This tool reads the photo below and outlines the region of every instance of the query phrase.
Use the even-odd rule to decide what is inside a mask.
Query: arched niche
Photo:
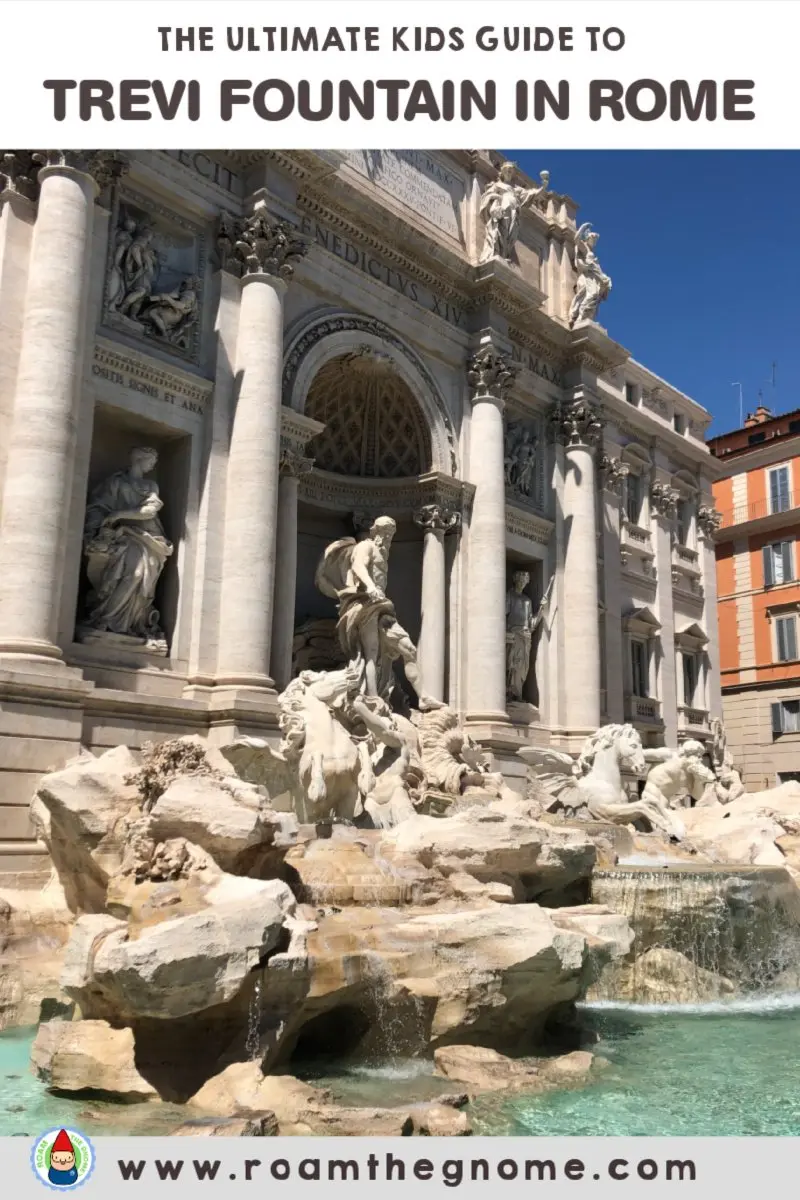
[[[285,354],[283,381],[283,402],[299,412],[308,413],[308,402],[315,380],[328,363],[350,355],[381,363],[407,388],[424,420],[430,447],[430,470],[452,476],[457,474],[456,439],[451,419],[437,384],[425,365],[412,349],[387,326],[376,319],[358,314],[324,312],[316,315],[292,336]]]

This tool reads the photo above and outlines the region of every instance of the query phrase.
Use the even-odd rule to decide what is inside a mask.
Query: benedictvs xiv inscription
[[[300,229],[303,234],[312,238],[323,248],[370,277],[379,281],[458,328],[466,328],[466,314],[463,308],[436,295],[417,281],[410,278],[398,269],[383,262],[369,251],[362,249],[307,217],[300,219]]]

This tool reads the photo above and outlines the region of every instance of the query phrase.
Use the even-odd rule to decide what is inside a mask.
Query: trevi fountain
[[[221,694],[237,728],[101,745],[72,732],[78,754],[39,778],[29,805],[35,841],[10,803],[3,817],[53,866],[42,890],[0,888],[0,1134],[75,1124],[89,1134],[388,1135],[794,1133],[800,1113],[800,1087],[786,1065],[800,1021],[800,785],[748,794],[713,706],[715,682],[705,675],[682,719],[701,724],[710,714],[714,736],[679,739],[672,657],[664,657],[664,747],[642,740],[658,704],[642,683],[628,724],[614,623],[648,649],[662,626],[645,602],[625,612],[620,560],[693,663],[714,644],[713,531],[700,408],[628,358],[595,321],[613,283],[597,259],[598,233],[575,220],[575,204],[542,185],[520,186],[514,165],[463,150],[446,155],[255,153],[208,180],[207,155],[141,153],[128,165],[138,191],[119,191],[122,161],[104,164],[90,153],[4,151],[1,185],[19,221],[67,231],[56,272],[45,270],[51,238],[34,235],[31,274],[37,305],[53,317],[20,325],[26,372],[20,372],[0,538],[0,615],[5,646],[36,666],[18,675],[14,703],[34,723],[58,687],[75,710],[93,703],[94,727],[138,728],[141,712],[209,729],[213,696]],[[237,370],[243,372],[230,444],[222,448],[234,377],[217,363],[208,498],[204,499],[194,591],[178,512],[180,461],[188,463],[211,387],[199,375],[206,236],[194,217],[176,220],[181,197],[212,219],[225,186],[226,204],[277,179],[286,220],[274,220],[261,200],[245,220],[219,216],[221,347],[238,312]],[[81,254],[91,244],[94,196],[112,196],[92,286],[104,334],[93,360],[97,439],[81,424],[79,462],[66,390],[80,356]],[[354,431],[354,461],[322,442],[321,464],[304,450],[343,406],[342,389],[374,417],[377,388],[397,406],[393,426]],[[300,521],[305,602],[327,605],[336,629],[331,644],[304,663],[291,662]],[[491,329],[471,341],[454,297],[471,288],[492,319],[496,300],[522,365],[515,405],[503,418],[512,376],[507,344]],[[408,281],[395,265],[382,276],[383,242],[399,239],[391,263],[430,253],[439,274],[450,272],[447,304],[427,284]],[[572,523],[568,547],[551,512],[538,434],[548,412],[561,515]],[[464,469],[446,398],[471,388],[463,419],[479,443]],[[71,676],[52,640],[51,594],[82,593],[65,618]],[[693,505],[698,548],[671,559],[676,504]],[[75,354],[52,367],[41,333],[57,325]],[[30,514],[85,510],[83,536]],[[27,435],[27,416],[50,404],[49,434],[39,447]],[[407,347],[430,330],[440,338],[430,371]],[[595,477],[606,519],[602,570],[591,565],[597,549]],[[534,314],[530,244],[548,255]],[[418,637],[410,566],[422,554],[422,621]],[[335,505],[372,507],[351,538]],[[297,265],[282,380],[283,297]],[[598,573],[604,572],[605,679],[601,686]],[[685,438],[675,436],[668,400],[691,414]],[[536,647],[543,641],[549,688],[532,677]],[[302,276],[308,247],[297,228],[316,229],[317,256]],[[426,215],[412,207],[408,178],[431,200]],[[369,318],[341,310],[354,286]],[[196,490],[186,492],[185,526],[196,529]],[[708,623],[680,616],[671,589]],[[172,207],[146,190],[155,171]],[[276,714],[280,740],[257,735]],[[324,621],[306,627],[311,650]]]
[[[134,754],[124,746],[78,758],[43,778],[32,801],[32,817],[52,856],[53,875],[40,895],[4,892],[2,1006],[3,1132],[35,1132],[44,1122],[72,1123],[97,1133],[390,1134],[704,1132],[776,1132],[796,1101],[789,1079],[766,1119],[721,1092],[705,1118],[692,1109],[685,1056],[718,1087],[719,1060],[732,1057],[744,1094],[765,1069],[781,1074],[798,981],[800,790],[790,785],[757,795],[745,794],[719,724],[709,755],[699,743],[646,751],[632,725],[607,724],[588,739],[579,757],[526,746],[527,791],[513,791],[447,705],[423,693],[415,645],[397,618],[388,583],[394,521],[380,516],[361,539],[341,538],[326,549],[316,571],[317,586],[336,600],[344,667],[301,671],[280,696],[281,747],[247,736],[215,749],[196,737],[174,738]],[[125,589],[132,619],[144,620],[146,574]],[[519,654],[510,637],[510,677]],[[521,616],[509,601],[511,631]]]

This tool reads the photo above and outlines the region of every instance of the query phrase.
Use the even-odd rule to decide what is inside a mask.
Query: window
[[[770,511],[772,513],[788,511],[791,507],[790,475],[788,465],[772,468],[768,473],[769,479],[769,489]]]
[[[800,732],[800,700],[791,700],[787,701],[771,703],[772,725],[773,735],[779,734]]]
[[[766,439],[766,433],[763,431],[759,431],[748,436],[748,445],[755,445],[764,442]]]
[[[645,698],[649,696],[649,657],[648,648],[645,642],[637,640],[631,640],[631,649],[632,687],[634,696]]]
[[[636,406],[637,402],[636,389],[635,385],[626,382],[625,387],[625,399],[630,404]]]
[[[788,427],[788,433],[796,433],[800,432],[800,420],[796,419],[790,421]]]
[[[685,417],[681,414],[676,412],[673,416],[673,426],[676,432],[683,434],[685,433],[686,425]]]
[[[677,518],[676,522],[677,534],[677,538],[680,545],[684,546],[688,546],[691,534],[692,522],[692,502],[688,500],[680,500],[677,506]]]
[[[629,521],[633,524],[638,526],[640,524],[642,501],[642,494],[641,481],[640,477],[631,473],[627,476],[626,483],[626,514]]]
[[[792,616],[777,617],[775,621],[777,661],[786,662],[797,660],[796,617]]]
[[[764,546],[762,552],[763,556],[764,584],[767,587],[792,581],[795,577],[793,558],[793,543],[789,541],[783,541]]]
[[[694,706],[699,678],[699,665],[696,653],[682,652],[683,666],[683,699],[684,705],[689,707]]]

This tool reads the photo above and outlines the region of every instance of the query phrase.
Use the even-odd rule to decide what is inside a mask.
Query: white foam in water
[[[368,1066],[360,1064],[353,1064],[347,1068],[347,1074],[379,1079],[395,1080],[412,1079],[433,1074],[433,1064],[430,1060],[418,1059],[408,1059],[376,1066]]]
[[[800,1010],[800,992],[789,992],[772,995],[761,995],[739,998],[726,1001],[713,1001],[701,1003],[643,1003],[608,1000],[601,1000],[579,1003],[577,1007],[585,1011],[614,1011],[646,1014],[705,1015],[733,1015],[739,1013],[755,1013],[766,1014],[774,1012]]]

